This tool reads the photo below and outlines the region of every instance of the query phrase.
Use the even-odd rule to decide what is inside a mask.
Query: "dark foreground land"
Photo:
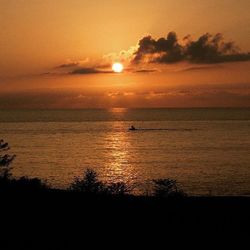
[[[174,236],[183,241],[183,235],[193,235],[190,237],[197,237],[201,235],[211,239],[212,235],[233,237],[240,235],[245,237],[249,234],[250,216],[250,198],[246,197],[193,197],[167,198],[124,196],[87,196],[77,192],[55,191],[42,191],[34,193],[20,193],[16,192],[2,193],[0,210],[1,218],[1,244],[16,249],[60,249],[64,248],[71,249],[85,249],[73,246],[80,243],[84,247],[89,241],[92,245],[91,249],[98,243],[115,245],[114,240],[119,240],[119,245],[126,245],[134,239],[145,244],[152,240],[156,242],[162,241],[166,242]]]
[[[170,247],[169,240],[175,239],[175,246],[179,243],[186,243],[186,237],[197,242],[200,237],[206,238],[205,243],[198,249],[204,249],[208,242],[212,240],[215,235],[221,239],[225,235],[227,242],[239,235],[246,240],[250,234],[250,197],[189,197],[179,188],[175,180],[167,179],[160,179],[152,180],[152,196],[131,196],[131,188],[125,183],[106,183],[98,179],[98,174],[88,168],[81,177],[77,177],[67,189],[61,190],[50,187],[40,179],[24,177],[16,178],[12,176],[10,164],[15,157],[5,153],[10,149],[7,143],[0,139],[0,250],[7,249],[93,249],[99,244],[98,249],[110,248],[114,245],[116,249],[124,248],[129,249],[147,247],[153,249],[162,249],[158,246],[161,242],[164,249]],[[236,249],[239,249],[240,240]]]

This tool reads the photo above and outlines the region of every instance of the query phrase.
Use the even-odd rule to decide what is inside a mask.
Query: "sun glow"
[[[121,73],[122,72],[124,68],[122,64],[120,63],[114,63],[112,66],[112,70],[116,73]]]

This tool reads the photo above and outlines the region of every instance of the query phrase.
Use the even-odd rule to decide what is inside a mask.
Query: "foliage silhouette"
[[[44,182],[38,178],[34,178],[22,177],[16,179],[14,178],[5,178],[1,177],[0,180],[0,191],[6,191],[11,192],[9,191],[16,192],[25,192],[25,193],[29,192],[29,193],[33,192],[50,190],[50,187]]]
[[[11,172],[11,168],[10,165],[16,156],[15,155],[3,154],[5,152],[9,150],[10,150],[9,144],[2,139],[0,141],[0,178],[4,179],[2,180],[6,180],[8,179],[12,176]]]
[[[127,185],[127,184],[123,182],[119,182],[117,183],[112,183],[107,186],[108,194],[113,195],[126,195],[130,194],[130,193],[132,190],[132,188]]]
[[[82,178],[76,176],[74,182],[70,185],[69,190],[73,191],[82,192],[86,194],[103,194],[105,190],[105,186],[102,182],[98,180],[96,172],[90,169],[87,169],[84,173]]]
[[[16,156],[7,154],[2,155],[3,152],[10,150],[10,148],[7,142],[4,142],[4,140],[0,140],[0,191],[27,191],[31,192],[39,190],[44,190],[49,189],[48,185],[44,182],[42,181],[38,178],[34,178],[22,177],[17,179],[12,177],[12,172],[11,174],[12,167],[10,167],[11,162],[12,163]]]
[[[178,187],[177,182],[176,180],[168,179],[154,179],[153,181],[152,179],[153,185],[153,195],[157,197],[162,197],[166,198],[171,197],[183,197],[187,195]]]
[[[0,191],[9,190],[31,192],[41,190],[57,190],[50,187],[43,181],[38,178],[29,178],[24,176],[19,178],[13,178],[11,172],[12,168],[10,166],[16,155],[2,154],[10,149],[9,144],[0,139]],[[131,195],[133,188],[124,182],[109,183],[98,180],[98,175],[93,169],[88,169],[84,172],[82,177],[76,177],[68,189],[69,191],[80,192],[86,195],[101,195],[118,196]],[[182,190],[178,188],[176,180],[168,179],[156,179],[151,181],[153,184],[152,194],[157,197],[182,197],[186,195]]]
[[[87,195],[124,195],[128,194],[132,190],[131,189],[126,183],[122,182],[120,182],[108,184],[99,180],[98,175],[95,171],[91,169],[87,169],[81,178],[77,177],[75,177],[75,179],[71,185],[70,184],[69,190],[79,192],[81,192]]]
[[[38,178],[32,178],[24,177],[24,176],[18,179],[13,179],[12,181],[12,185],[19,189],[17,190],[26,191],[33,191],[44,190],[48,190],[49,188],[49,186],[44,182]]]

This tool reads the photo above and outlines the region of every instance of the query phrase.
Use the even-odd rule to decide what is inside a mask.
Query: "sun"
[[[124,67],[121,63],[114,63],[112,66],[112,70],[116,73],[121,73],[123,71]]]

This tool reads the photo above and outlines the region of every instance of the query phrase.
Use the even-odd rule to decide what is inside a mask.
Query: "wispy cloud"
[[[140,70],[135,70],[132,72],[137,73],[151,73],[158,72],[158,70],[156,69],[138,69]]]
[[[81,74],[79,75],[94,74],[105,74],[114,73],[113,71],[109,70],[101,70],[94,68],[79,68],[74,70],[70,72],[69,73],[69,74],[74,75]]]
[[[225,68],[221,65],[207,65],[203,66],[193,66],[184,68],[179,71],[198,71],[207,70],[211,70],[221,68],[219,69]]]
[[[56,67],[57,68],[70,68],[79,66],[80,63],[78,62],[72,62],[74,63],[70,63],[62,64]]]

